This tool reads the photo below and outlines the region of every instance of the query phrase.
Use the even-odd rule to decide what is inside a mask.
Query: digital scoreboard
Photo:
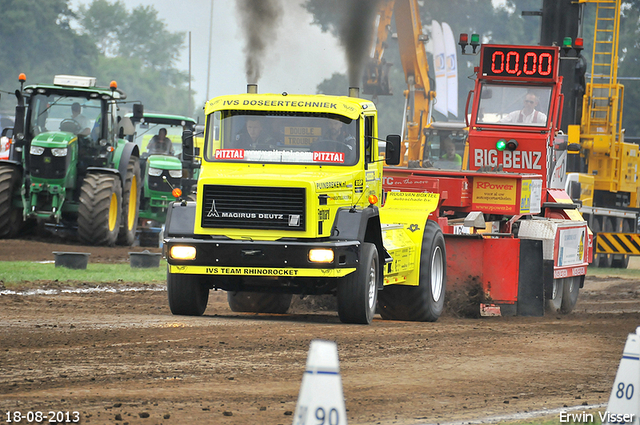
[[[519,46],[497,45],[483,45],[481,49],[481,73],[483,77],[493,77],[513,79],[534,79],[551,80],[556,78],[558,74],[558,48],[545,46]]]

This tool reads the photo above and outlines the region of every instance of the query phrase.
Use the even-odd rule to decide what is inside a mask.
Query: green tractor
[[[145,113],[142,117],[127,116],[134,126],[133,135],[128,137],[138,146],[141,156],[141,165],[143,178],[139,217],[139,242],[141,246],[158,246],[162,233],[162,227],[165,223],[168,205],[175,201],[176,196],[188,199],[195,199],[196,184],[200,166],[200,162],[193,144],[196,121],[188,117],[174,115]],[[180,189],[179,193],[174,192],[174,189]],[[165,143],[160,142],[164,139]]]
[[[123,139],[124,135],[118,114],[118,104],[122,103],[126,96],[113,80],[108,88],[97,87],[95,78],[76,76],[55,76],[53,84],[29,85],[16,91],[17,103],[14,136],[9,159],[0,161],[0,237],[15,237],[25,221],[36,221],[39,227],[65,236],[76,235],[81,243],[92,245],[132,245],[135,240],[137,228],[141,173],[138,146]],[[143,115],[142,104],[133,104],[134,116]],[[21,73],[21,84],[26,79]]]

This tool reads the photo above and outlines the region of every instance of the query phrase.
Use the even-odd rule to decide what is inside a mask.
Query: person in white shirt
[[[91,131],[90,127],[90,123],[89,119],[82,115],[81,110],[81,106],[79,102],[74,102],[71,107],[72,115],[71,119],[78,123],[80,130],[79,135],[85,136],[89,135]]]
[[[521,124],[529,124],[542,126],[546,125],[547,117],[544,113],[536,109],[539,103],[539,101],[536,95],[532,93],[527,93],[525,97],[523,109],[512,112],[503,117],[500,122],[502,123]]]

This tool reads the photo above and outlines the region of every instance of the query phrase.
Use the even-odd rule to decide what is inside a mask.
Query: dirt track
[[[194,318],[171,316],[162,287],[148,287],[146,291],[111,293],[107,292],[0,296],[0,413],[12,410],[79,411],[83,424],[291,424],[310,341],[317,338],[337,341],[343,385],[350,424],[414,424],[470,419],[514,412],[606,403],[627,335],[640,325],[640,288],[636,282],[617,279],[589,279],[582,291],[575,314],[567,316],[552,315],[541,318],[487,318],[479,320],[444,317],[436,323],[415,323],[375,320],[371,326],[343,325],[334,312],[310,311],[308,305],[297,303],[297,314],[277,316],[231,313],[226,304],[226,293],[212,293],[205,317]],[[128,261],[129,248],[117,248],[99,255],[92,254],[90,261]],[[57,250],[78,250],[41,244],[43,256]],[[22,249],[37,258],[34,242],[25,242]],[[7,260],[9,243],[0,245],[0,255]],[[23,242],[12,241],[14,250]]]

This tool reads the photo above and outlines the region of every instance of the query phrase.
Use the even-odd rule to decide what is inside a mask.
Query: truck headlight
[[[181,169],[179,170],[169,170],[169,173],[170,177],[175,178],[181,178],[182,176],[182,171]]]
[[[45,149],[44,147],[34,146],[32,145],[30,148],[30,154],[35,155],[41,155],[43,154]]]
[[[53,156],[57,157],[61,157],[66,156],[68,152],[68,148],[53,148],[52,151]]]
[[[196,255],[196,248],[192,246],[186,246],[176,245],[171,247],[169,254],[172,259],[181,260],[191,260],[195,259]]]
[[[151,176],[158,176],[162,175],[162,171],[164,171],[161,169],[150,167],[148,171],[148,174]]]
[[[320,248],[314,248],[309,251],[309,261],[317,263],[330,263],[334,261],[334,252],[332,249]]]

